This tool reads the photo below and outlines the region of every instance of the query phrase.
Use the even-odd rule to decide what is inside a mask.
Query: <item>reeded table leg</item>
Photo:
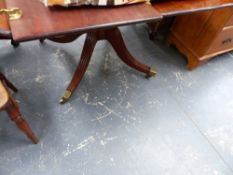
[[[160,25],[161,21],[157,21],[159,22],[153,22],[147,23],[147,24],[149,28],[149,36],[150,40],[153,40],[155,38],[156,34],[157,31]]]
[[[95,31],[87,33],[87,36],[83,49],[79,64],[78,65],[73,77],[68,87],[65,92],[60,101],[60,103],[64,103],[69,100],[69,99],[79,84],[83,77],[85,73],[89,63],[97,41],[101,40],[105,40],[109,41],[122,61],[128,65],[129,66],[141,72],[146,74],[146,77],[150,77],[156,75],[156,71],[154,70],[150,67],[137,61],[129,52],[124,42],[123,38],[119,29],[117,28],[113,28],[111,29],[110,29]]]
[[[83,49],[81,56],[80,61],[78,65],[71,81],[66,91],[65,91],[63,96],[61,97],[60,102],[62,104],[66,102],[70,98],[72,94],[75,90],[79,84],[83,77],[86,71],[88,66],[93,52],[96,44],[97,42],[97,38],[95,33],[94,32],[92,33],[88,33],[84,44]]]
[[[134,58],[129,52],[125,44],[122,36],[119,29],[115,28],[110,30],[112,31],[106,32],[106,40],[108,40],[109,41],[116,52],[121,60],[125,63],[132,68],[137,70],[141,72],[146,74],[147,78],[148,77],[155,75],[156,73],[152,68],[146,65],[141,63]]]

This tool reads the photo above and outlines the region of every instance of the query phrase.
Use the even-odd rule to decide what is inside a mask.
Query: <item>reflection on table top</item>
[[[162,18],[160,14],[151,6],[147,4],[140,4],[117,7],[89,7],[63,8],[59,7],[53,8],[48,8],[43,5],[39,0],[7,0],[5,5],[9,8],[12,7],[16,7],[20,8],[23,12],[23,16],[20,20],[10,21],[11,30],[14,40],[21,41],[36,39],[41,37],[78,32],[86,32],[92,30],[100,29],[123,25],[141,22],[145,22]]]

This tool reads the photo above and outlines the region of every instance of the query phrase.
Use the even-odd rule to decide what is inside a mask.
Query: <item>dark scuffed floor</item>
[[[124,65],[118,58],[108,43],[103,41],[98,43],[86,75],[69,103],[62,105],[58,104],[59,99],[70,80],[81,52],[84,36],[72,43],[63,45],[46,41],[42,46],[38,41],[23,43],[16,49],[12,48],[9,41],[0,41],[0,68],[20,89],[19,93],[14,95],[20,105],[22,112],[40,139],[39,145],[32,145],[7,117],[5,113],[0,113],[0,175],[143,175],[233,175],[233,53],[228,53],[220,56],[201,67],[191,72],[185,69],[185,58],[174,48],[167,48],[159,38],[152,43],[148,38],[145,24],[121,28],[127,45],[132,54],[145,63],[157,68],[158,74],[156,78],[145,79],[143,75]]]

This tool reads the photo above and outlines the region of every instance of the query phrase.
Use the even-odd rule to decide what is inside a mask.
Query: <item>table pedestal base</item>
[[[96,44],[99,40],[107,40],[112,46],[122,61],[129,66],[143,73],[145,73],[147,78],[156,75],[156,71],[154,70],[150,67],[141,63],[134,58],[129,52],[124,42],[123,38],[119,29],[117,28],[110,28],[112,29],[107,29],[103,30],[88,32],[87,35],[83,48],[79,64],[78,65],[72,79],[63,96],[61,97],[60,102],[62,104],[68,101],[71,96],[75,90],[78,86],[84,75],[87,69]],[[74,35],[73,39],[72,38],[71,36],[66,37],[62,38],[50,38],[50,40],[57,42],[64,42],[62,43],[68,42],[73,40],[80,36],[81,35]]]
[[[148,30],[149,34],[149,38],[150,40],[154,40],[157,33],[157,31],[161,23],[161,21],[157,21],[159,22],[153,22],[147,23],[147,24],[149,28],[149,32]]]

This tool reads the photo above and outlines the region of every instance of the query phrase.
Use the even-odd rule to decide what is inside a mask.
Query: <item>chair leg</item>
[[[147,23],[147,24],[149,28],[149,36],[150,40],[153,40],[155,37],[157,33],[159,27],[161,23],[161,21],[157,22],[153,22]]]
[[[18,90],[5,76],[1,73],[0,74],[0,79],[2,79],[8,87],[14,91],[15,92],[19,91]]]
[[[38,139],[28,124],[22,117],[18,106],[15,100],[11,98],[8,106],[6,109],[7,112],[12,121],[14,121],[19,129],[26,134],[29,139],[35,144],[39,143],[38,142]]]

